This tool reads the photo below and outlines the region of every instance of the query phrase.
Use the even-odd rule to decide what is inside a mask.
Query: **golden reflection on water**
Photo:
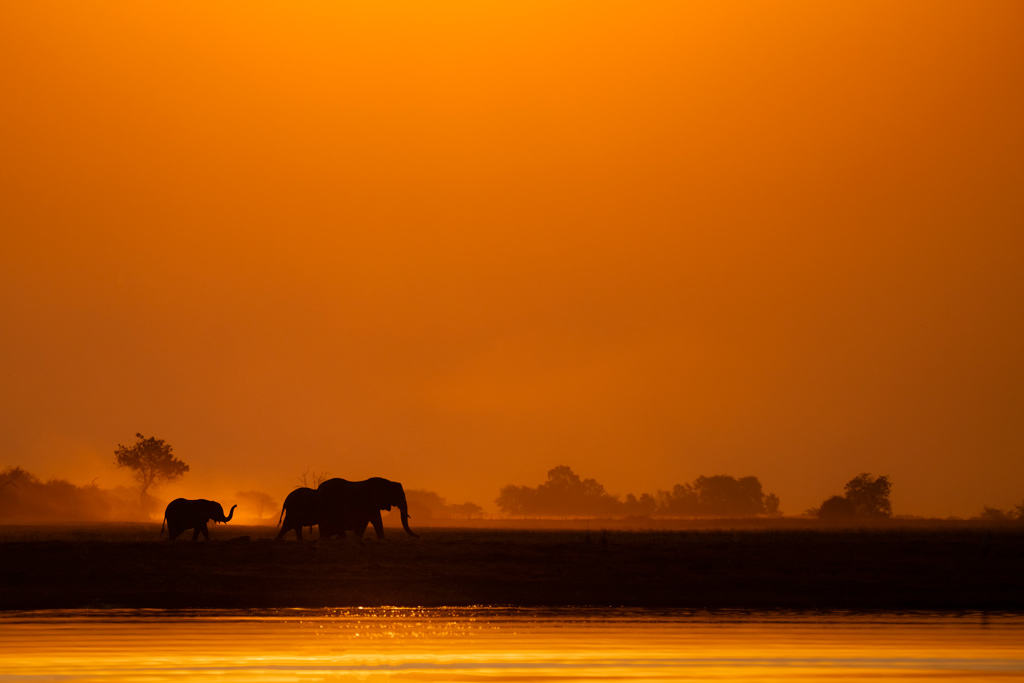
[[[879,681],[926,677],[958,680],[1024,679],[1024,617],[1009,615],[782,615],[611,610],[543,610],[479,608],[356,608],[334,610],[206,611],[198,612],[128,611],[32,612],[0,614],[0,681],[144,681],[189,680],[302,681],[339,679],[417,681],[592,681],[739,680],[748,681],[866,679]]]

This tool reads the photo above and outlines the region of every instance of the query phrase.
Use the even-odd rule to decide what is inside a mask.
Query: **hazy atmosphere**
[[[0,680],[157,681],[587,681],[1024,681],[1024,1],[1014,0],[240,0],[33,0],[0,4]]]
[[[816,505],[861,471],[889,476],[895,514],[974,515],[985,505],[1009,507],[1024,499],[1024,42],[1024,4],[1009,2],[745,3],[741,22],[731,2],[583,2],[308,4],[301,12],[269,4],[188,2],[166,5],[36,2],[7,5],[0,27],[0,231],[0,465],[105,488],[133,485],[130,473],[115,466],[113,450],[141,433],[165,439],[191,470],[154,496],[231,499],[237,491],[267,491],[280,501],[306,471],[357,479],[378,475],[493,511],[502,486],[539,484],[559,464],[596,479],[615,495],[656,491],[706,475],[756,476],[791,515]]]

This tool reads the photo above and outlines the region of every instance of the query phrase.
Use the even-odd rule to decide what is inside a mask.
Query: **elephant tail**
[[[282,504],[282,508],[277,525],[279,526],[281,525],[286,508],[286,504]]]
[[[163,535],[165,529],[166,523],[166,514],[163,520],[160,535]]]

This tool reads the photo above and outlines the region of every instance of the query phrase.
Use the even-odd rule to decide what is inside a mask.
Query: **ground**
[[[637,531],[422,528],[418,540],[390,527],[383,543],[371,538],[298,543],[273,540],[274,527],[212,526],[210,543],[162,540],[152,525],[106,525],[73,527],[0,527],[0,609],[144,607],[177,608],[312,607],[362,605],[587,605],[761,609],[943,609],[1024,610],[1024,530],[1017,528],[942,528]]]

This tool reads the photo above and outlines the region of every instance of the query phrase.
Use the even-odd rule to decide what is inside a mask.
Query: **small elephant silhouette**
[[[209,534],[207,526],[208,521],[226,523],[230,521],[237,505],[233,505],[228,515],[224,515],[222,504],[215,501],[200,499],[192,500],[179,498],[170,502],[165,509],[164,522],[161,529],[163,535],[165,525],[168,533],[169,540],[173,541],[181,532],[187,529],[194,529],[192,540],[196,541],[200,533],[204,536],[205,540],[209,541]]]

